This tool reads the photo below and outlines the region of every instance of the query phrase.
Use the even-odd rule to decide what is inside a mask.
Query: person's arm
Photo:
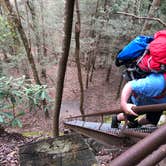
[[[137,116],[139,115],[137,114],[133,111],[132,110],[131,108],[136,105],[129,103],[128,104],[128,99],[129,99],[132,93],[132,88],[130,82],[128,82],[124,87],[121,94],[121,100],[120,104],[121,108],[126,114],[129,114]]]

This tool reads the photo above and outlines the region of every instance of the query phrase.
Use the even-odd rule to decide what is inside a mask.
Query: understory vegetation
[[[67,16],[65,12],[67,7],[65,1],[59,0],[54,1],[52,0],[30,0],[22,1],[18,0],[14,1],[0,1],[0,90],[0,124],[4,126],[9,125],[22,127],[22,124],[18,117],[25,115],[27,111],[43,110],[46,117],[49,117],[49,110],[53,110],[54,98],[49,95],[48,87],[54,89],[59,79],[55,78],[48,74],[48,70],[56,66],[61,60],[65,47],[63,41],[65,35],[64,28],[64,23]],[[86,80],[83,80],[84,84],[80,84],[82,91],[88,88],[89,84],[93,79],[93,74],[96,68],[103,68],[108,70],[105,80],[109,82],[112,68],[117,52],[123,48],[131,39],[140,34],[147,35],[151,35],[158,30],[164,29],[166,26],[165,20],[166,2],[163,0],[160,1],[156,0],[95,0],[91,1],[87,0],[80,0],[74,8],[73,23],[69,56],[68,65],[75,63],[78,68],[78,72],[81,72],[81,69],[86,72]],[[83,115],[83,106],[80,106],[80,110]],[[80,36],[75,41],[78,31]],[[54,94],[58,93],[58,89],[56,89]],[[79,79],[81,82],[81,73]],[[75,58],[77,53],[78,59]],[[83,105],[83,97],[82,98],[82,105]],[[120,78],[120,72],[118,74]]]

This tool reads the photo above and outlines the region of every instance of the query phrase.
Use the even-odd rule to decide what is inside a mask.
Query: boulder
[[[76,134],[69,134],[71,135],[66,135],[55,138],[51,138],[32,143],[29,143],[25,145],[19,147],[20,162],[20,166],[96,166],[98,165],[94,155],[87,144],[85,143],[83,138],[80,135]]]

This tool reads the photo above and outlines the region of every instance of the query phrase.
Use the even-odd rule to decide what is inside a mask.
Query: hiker
[[[155,33],[154,36],[138,36],[122,49],[117,55],[115,64],[118,66],[125,66],[126,69],[124,70],[123,75],[127,82],[122,91],[121,96],[121,100],[120,105],[124,113],[122,113],[112,117],[112,127],[117,128],[120,122],[126,118],[127,118],[128,122],[128,127],[131,128],[138,127],[142,125],[149,124],[157,125],[160,118],[162,112],[149,112],[141,119],[137,120],[139,112],[135,113],[132,109],[133,106],[138,106],[156,104],[166,103],[166,30],[162,30]]]
[[[125,120],[126,116],[128,120],[128,127],[131,128],[140,127],[141,125],[150,124],[157,125],[159,120],[162,113],[163,112],[147,112],[145,116],[141,119],[139,121],[136,119],[138,116],[139,112],[135,113],[132,109],[133,106],[138,106],[156,104],[166,103],[166,94],[164,90],[165,90],[165,77],[164,79],[165,74],[160,74],[152,73],[143,78],[137,79],[127,82],[122,90],[121,97],[120,106],[124,113],[121,113],[116,116],[112,116],[112,123],[111,127],[113,128],[117,128],[120,122],[120,121]]]

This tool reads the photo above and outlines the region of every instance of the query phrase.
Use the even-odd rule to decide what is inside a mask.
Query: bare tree
[[[32,1],[26,0],[27,5],[31,14],[32,20],[32,27],[35,37],[35,44],[37,48],[37,58],[39,64],[41,60],[42,51],[41,48],[41,40],[39,34],[38,28],[37,25],[38,23],[35,9],[34,5]]]
[[[38,84],[41,84],[39,78],[38,74],[34,60],[33,55],[31,51],[31,47],[30,46],[26,35],[22,25],[21,22],[20,18],[19,17],[13,9],[13,8],[9,0],[4,0],[4,2],[8,10],[11,17],[11,18],[13,25],[15,25],[19,33],[23,43],[25,49],[27,54],[27,57],[29,61],[31,67],[35,82]]]
[[[77,21],[75,25],[75,40],[76,44],[75,53],[75,57],[77,68],[78,74],[78,78],[80,86],[80,90],[81,94],[80,99],[80,111],[83,116],[84,114],[83,104],[84,102],[84,91],[82,77],[81,69],[80,60],[80,55],[79,57],[80,51],[80,35],[81,25],[80,16],[79,5],[78,0],[75,1],[76,5]]]
[[[108,0],[104,0],[104,6],[103,7],[105,12],[107,9]]]
[[[64,80],[66,69],[69,53],[71,38],[72,28],[73,18],[74,4],[75,0],[66,0],[65,5],[65,17],[64,34],[65,34],[63,42],[62,55],[59,62],[58,69],[57,81],[56,90],[55,101],[55,105],[53,119],[53,135],[54,137],[59,135],[59,118],[61,105],[63,92],[64,82]]]
[[[116,14],[119,14],[127,16],[134,17],[136,19],[143,19],[148,21],[152,20],[153,21],[157,21],[158,22],[165,27],[166,27],[166,23],[162,20],[156,17],[143,17],[135,15],[131,13],[121,12],[116,12]]]
[[[27,31],[28,36],[27,34],[29,42],[30,46],[31,44],[31,32],[30,19],[29,8],[27,4],[28,0],[27,0],[24,2],[26,14],[27,25],[28,33]],[[16,2],[15,1],[15,3],[16,3]]]
[[[110,63],[107,71],[106,78],[106,82],[109,82],[112,69],[112,63]],[[111,62],[112,62],[112,61],[111,60]]]
[[[0,6],[2,7],[1,12],[2,15],[4,13],[2,12],[3,10],[5,14],[7,14],[7,19],[8,23],[10,26],[9,25],[10,31],[11,31],[13,35],[12,36],[14,45],[10,48],[12,49],[14,55],[16,55],[19,47],[20,46],[20,42],[19,37],[17,31],[17,29],[13,23],[12,19],[7,13],[9,13],[9,10],[5,4],[4,0],[0,0]]]
[[[46,39],[47,35],[46,37],[45,25],[44,12],[43,8],[44,10],[44,4],[43,0],[40,1],[41,16],[42,31],[42,43],[43,55],[46,56],[47,56],[46,41]]]
[[[159,8],[160,2],[160,0],[153,0],[151,6],[149,10],[148,16],[149,18],[153,18],[154,17],[156,12]],[[150,29],[152,25],[152,23],[151,23],[147,20],[145,20],[141,33],[143,34],[144,32],[145,31]]]
[[[93,27],[95,24],[98,12],[99,4],[100,0],[97,0],[96,4],[95,13],[92,14],[91,19],[92,17],[91,21],[91,25],[92,29],[90,32],[90,36],[93,38],[96,38],[97,41],[92,44],[92,48],[93,50],[94,51],[90,50],[89,56],[87,60],[86,69],[87,67],[86,82],[86,88],[88,88],[89,82],[89,80],[92,81],[92,79],[95,63],[96,58],[95,51],[96,47],[94,46],[98,46],[99,42],[98,41],[100,35],[97,35],[96,37],[96,33],[94,28]],[[95,18],[95,19],[93,18],[94,16]],[[91,71],[91,75],[90,73]]]
[[[29,83],[30,81],[29,82],[30,77],[28,65],[28,63],[24,58],[21,62],[21,68],[25,76],[28,81]],[[20,22],[21,22],[19,10],[17,2],[17,0],[14,0],[15,7],[16,9],[16,13]],[[28,26],[28,41],[29,45],[31,45],[30,36],[30,29]],[[26,11],[27,17],[27,22],[29,26],[29,19],[28,14]]]
[[[35,61],[34,60],[33,55],[31,51],[31,46],[29,44],[28,39],[23,28],[20,17],[19,16],[13,9],[11,4],[9,0],[4,0],[4,2],[8,10],[11,17],[11,18],[13,25],[15,25],[19,33],[23,43],[24,47],[26,51],[28,60],[31,67],[34,79],[36,83],[37,84],[41,85],[41,84],[38,74],[36,67]],[[45,99],[42,101],[43,105],[43,109],[45,109],[47,104],[47,103]],[[45,115],[46,118],[49,117],[49,114],[47,109],[46,108]]]

